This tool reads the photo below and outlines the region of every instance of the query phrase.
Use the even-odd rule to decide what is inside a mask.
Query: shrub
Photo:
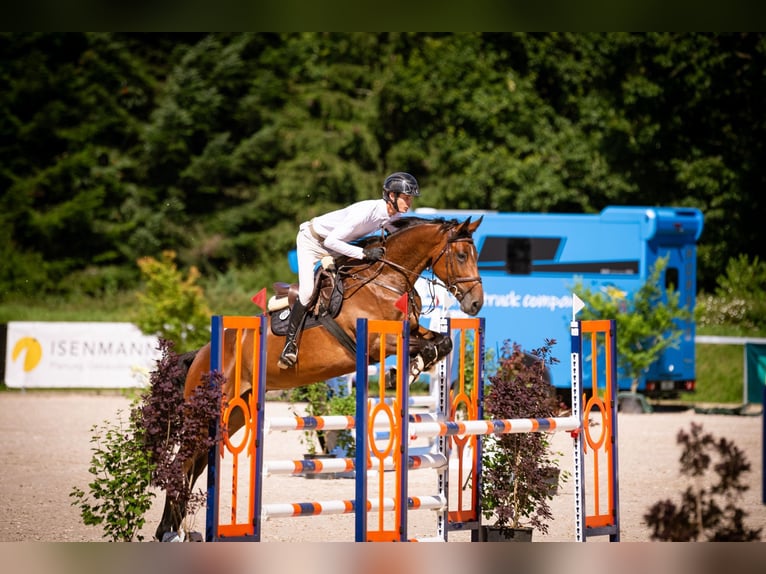
[[[337,415],[354,416],[356,413],[356,389],[352,389],[350,393],[346,391],[345,387],[340,387],[338,391],[331,394],[328,403],[328,415]],[[336,445],[348,457],[354,458],[355,454],[355,440],[354,435],[351,430],[345,429],[337,431]]]
[[[222,404],[222,386],[224,378],[221,373],[212,372],[195,389],[189,398],[185,400],[183,385],[178,383],[184,379],[178,356],[172,352],[172,342],[161,338],[160,345],[162,356],[150,377],[150,392],[145,396],[140,409],[139,421],[145,431],[145,447],[148,451],[153,465],[151,484],[164,490],[176,519],[188,533],[191,526],[182,522],[204,504],[206,497],[204,489],[193,490],[193,476],[190,471],[193,461],[219,442],[222,435],[220,430],[211,434],[210,423],[220,415]]]
[[[71,504],[79,505],[83,522],[90,525],[104,525],[105,536],[115,541],[143,540],[138,533],[145,523],[144,515],[149,509],[154,496],[149,487],[158,487],[165,491],[178,522],[188,532],[191,528],[183,520],[205,503],[205,493],[201,488],[194,492],[189,469],[192,462],[220,441],[221,432],[210,433],[210,423],[220,414],[223,377],[220,373],[212,373],[197,387],[188,400],[184,400],[183,385],[179,383],[184,379],[178,356],[172,350],[173,342],[160,338],[159,345],[161,357],[150,377],[150,388],[131,408],[129,422],[106,423],[94,427],[93,456],[89,470],[96,478],[89,484],[90,496],[76,486],[69,495],[76,500]]]
[[[138,265],[146,281],[144,291],[138,294],[139,308],[136,323],[142,332],[172,341],[177,349],[184,351],[198,348],[209,341],[210,311],[205,301],[202,289],[196,284],[200,273],[192,266],[185,280],[175,264],[175,252],[165,251],[161,261],[148,257],[138,260]]]
[[[554,455],[550,450],[548,437],[543,433],[502,434],[486,441],[482,459],[483,464],[481,490],[482,513],[487,519],[495,517],[495,524],[503,534],[509,534],[511,530],[529,525],[544,533],[548,531],[547,521],[553,518],[548,502],[552,497],[558,482],[551,484],[551,476],[556,476],[559,470]],[[554,388],[548,380],[546,367],[557,361],[552,355],[553,340],[546,340],[544,346],[527,354],[516,344],[511,345],[506,341],[501,351],[497,372],[489,378],[490,384],[485,401],[485,414],[493,419],[538,418],[555,416],[559,407]]]
[[[697,307],[695,315],[699,327],[720,326],[736,326],[744,333],[758,333],[766,328],[766,263],[762,262],[756,256],[752,261],[745,254],[738,257],[730,259],[727,265],[726,274],[718,278],[715,295],[701,294],[697,299]]]
[[[356,414],[356,392],[347,393],[344,386],[337,390],[325,381],[321,381],[307,386],[293,388],[289,396],[290,403],[307,402],[305,412],[306,416],[316,417],[342,415],[351,416]],[[346,456],[353,457],[355,452],[355,442],[353,433],[349,430],[330,431],[314,430],[305,430],[300,442],[305,445],[308,454],[313,456],[319,452],[323,454],[329,454],[335,446],[340,447],[342,451],[347,452]],[[333,433],[336,437],[328,442],[328,433]],[[294,405],[290,408],[294,415],[299,416]]]
[[[681,474],[689,478],[691,483],[682,494],[679,506],[668,498],[653,505],[643,517],[652,529],[651,540],[668,541],[752,541],[759,540],[762,529],[749,529],[743,524],[747,513],[737,506],[742,494],[750,488],[740,480],[742,475],[750,470],[750,464],[741,450],[732,442],[724,438],[716,439],[710,434],[702,434],[702,424],[692,423],[690,433],[680,430],[677,436],[677,442],[684,447],[680,458]],[[705,480],[711,470],[715,478]]]
[[[89,469],[94,478],[88,485],[90,494],[75,486],[69,495],[75,500],[71,504],[79,507],[83,523],[87,525],[103,525],[104,532],[103,537],[115,542],[120,541],[127,542],[144,539],[139,533],[145,522],[144,514],[149,510],[154,494],[149,491],[153,467],[149,454],[144,447],[144,431],[137,421],[136,403],[134,403],[128,422],[124,421],[119,410],[117,424],[107,421],[92,428],[94,434],[91,440],[93,454]]]

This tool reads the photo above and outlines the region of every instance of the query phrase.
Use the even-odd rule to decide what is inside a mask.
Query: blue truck
[[[556,339],[552,354],[560,361],[551,367],[552,384],[565,396],[570,386],[569,363],[569,324],[572,318],[572,293],[577,281],[593,291],[619,289],[628,299],[644,284],[658,258],[669,258],[662,279],[663,288],[680,290],[680,304],[694,312],[696,291],[696,244],[703,229],[703,214],[695,208],[614,206],[595,214],[516,213],[451,210],[417,209],[414,215],[422,217],[466,218],[483,216],[483,222],[474,235],[485,298],[481,315],[486,318],[485,350],[493,350],[496,358],[505,341],[519,344],[525,351],[541,347],[546,339]],[[679,322],[682,334],[676,348],[667,349],[639,380],[638,392],[652,398],[673,397],[695,390],[695,326],[693,320]],[[631,379],[619,374],[619,388],[626,391],[631,388]]]

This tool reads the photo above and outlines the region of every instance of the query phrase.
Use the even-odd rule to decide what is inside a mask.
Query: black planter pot
[[[490,526],[482,526],[482,541],[491,542],[532,542],[533,529],[530,527],[524,527],[513,529],[511,529],[504,534],[499,527],[488,525]]]

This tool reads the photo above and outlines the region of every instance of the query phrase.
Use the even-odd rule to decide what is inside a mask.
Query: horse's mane
[[[394,220],[389,224],[397,231],[409,228],[418,225],[430,223],[435,223],[444,225],[447,224],[457,224],[456,220],[447,221],[445,218],[425,218],[414,216],[405,216]]]
[[[436,224],[445,229],[458,225],[460,222],[456,220],[447,220],[443,218],[425,218],[413,216],[407,216],[393,220],[388,224],[391,229],[390,233],[386,237],[386,241],[391,241],[402,232],[420,225],[427,224]],[[380,243],[382,239],[380,234],[375,234],[364,237],[352,243],[364,247]]]
[[[401,234],[406,231],[415,227],[426,224],[432,224],[440,225],[443,231],[459,225],[459,221],[455,219],[448,220],[444,218],[425,218],[414,216],[401,217],[390,222],[389,227],[393,230],[385,237],[385,242],[396,241]],[[384,241],[383,237],[379,234],[372,234],[351,243],[364,248],[374,245],[377,245]],[[360,261],[344,256],[337,257],[337,263],[356,265]]]

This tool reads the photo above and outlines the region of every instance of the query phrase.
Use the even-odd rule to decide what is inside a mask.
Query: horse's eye
[[[463,263],[467,261],[467,255],[464,253],[461,252],[457,253],[457,260],[461,263]]]

